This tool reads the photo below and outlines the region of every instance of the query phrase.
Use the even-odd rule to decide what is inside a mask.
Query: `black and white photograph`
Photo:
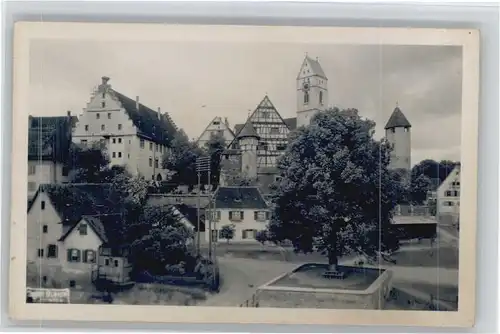
[[[464,119],[468,119],[472,136],[477,135],[476,115],[476,68],[467,76],[466,61],[463,42],[437,44],[438,38],[412,44],[411,32],[384,43],[379,39],[366,40],[373,32],[352,31],[351,44],[345,30],[325,32],[301,27],[265,32],[268,27],[222,27],[186,30],[184,36],[158,28],[158,37],[113,38],[113,25],[93,26],[85,37],[53,27],[64,37],[36,36],[25,42],[22,74],[25,83],[17,126],[24,128],[13,150],[23,154],[16,172],[25,178],[12,180],[27,224],[23,228],[22,258],[16,262],[24,270],[25,298],[16,303],[72,306],[85,304],[96,306],[103,313],[113,305],[145,306],[203,307],[235,308],[242,312],[295,309],[328,310],[375,310],[412,312],[453,313],[473,307],[474,297],[460,291],[474,277],[474,258],[465,260],[463,252],[474,252],[475,213],[475,148],[464,151]],[[455,35],[475,41],[465,30],[446,35],[452,42]],[[472,303],[467,307],[461,299],[464,295]],[[469,205],[472,214],[462,215]],[[464,87],[472,87],[468,98]]]

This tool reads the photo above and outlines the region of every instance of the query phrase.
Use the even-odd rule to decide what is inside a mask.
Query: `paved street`
[[[302,263],[291,262],[219,256],[219,261],[220,269],[223,280],[220,293],[210,297],[200,305],[207,306],[237,306],[243,303],[252,296],[255,291],[260,285],[264,284],[280,275],[290,271],[298,267]],[[458,270],[454,269],[427,267],[414,267],[387,265],[381,265],[382,268],[393,270],[393,282],[396,286],[398,284],[418,283],[443,286],[458,286]],[[410,245],[408,250],[424,249],[428,249],[429,245]],[[352,264],[355,260],[351,258],[349,259],[341,260],[339,264]]]

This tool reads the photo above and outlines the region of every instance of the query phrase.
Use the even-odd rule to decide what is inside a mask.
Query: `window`
[[[109,120],[110,118],[111,120],[111,113],[109,113],[107,115]]]
[[[85,131],[89,131],[89,125],[85,125]]]
[[[118,124],[118,130],[122,130],[122,124]]]
[[[304,92],[304,104],[305,104],[307,105],[309,101],[309,94],[308,92]]]
[[[28,169],[28,175],[34,175],[36,172],[36,165],[30,165]]]
[[[85,249],[84,254],[83,262],[88,263],[95,263],[95,251],[91,250],[86,250]]]
[[[127,154],[127,157],[130,158],[130,154]]]
[[[62,176],[68,176],[69,174],[69,167],[65,166],[63,166],[62,169]]]
[[[254,214],[254,220],[262,222],[267,220],[265,219],[268,219],[268,212],[264,211],[255,211]]]
[[[75,280],[70,280],[69,283],[70,288],[71,287],[75,287],[76,285],[76,284]]]
[[[80,250],[76,249],[68,249],[68,262],[80,262]]]
[[[220,122],[219,121],[215,121],[214,120],[213,125],[220,125]]]
[[[43,225],[42,229],[43,233],[48,233],[48,226],[47,225]]]
[[[155,168],[159,168],[159,161],[157,157],[155,160]]]
[[[87,140],[82,139],[80,142],[81,144],[86,145],[87,145]]]
[[[118,158],[121,158],[122,156],[122,152],[118,152]]]
[[[252,229],[247,229],[242,231],[242,239],[255,239],[257,231]]]
[[[98,113],[96,113],[96,119],[100,119],[100,114]]]
[[[153,151],[153,142],[152,144],[150,141],[149,146],[150,151]]]
[[[36,186],[37,186],[36,182],[28,182],[28,190],[30,191],[34,191],[36,190]]]
[[[38,257],[43,257],[44,255],[44,250],[42,249],[38,249]]]
[[[152,167],[152,163],[153,159],[151,158],[149,158],[149,166]]]
[[[103,123],[101,126],[101,130],[104,131],[105,130],[105,126]]]
[[[109,262],[110,264],[109,259],[105,259],[105,265],[108,266],[109,266]]]
[[[270,133],[273,134],[278,134],[280,133],[280,129],[278,127],[274,127],[270,129]]]
[[[42,279],[44,281],[42,282],[46,284],[48,279],[47,276],[43,276]]]
[[[159,151],[159,146],[157,143],[155,146],[155,150],[158,151]]]
[[[122,138],[118,138],[118,143],[122,143]]]
[[[144,148],[145,144],[144,139],[140,139],[140,148]]]
[[[323,93],[321,90],[319,93],[319,103],[322,104],[323,104]]]
[[[282,151],[286,150],[286,145],[280,144],[277,145],[277,149],[278,151]]]
[[[87,235],[87,224],[80,224],[79,229],[79,234],[82,235]]]
[[[215,221],[220,221],[221,219],[221,213],[220,211],[216,211],[214,214],[214,217],[213,217]]]
[[[394,133],[395,133],[395,128],[391,128],[391,132]]]
[[[232,221],[239,221],[243,220],[244,216],[244,215],[243,211],[230,211],[229,214],[229,219]]]
[[[112,157],[115,158],[116,156],[116,152],[112,152]]]
[[[102,98],[105,98],[105,92],[102,93]]]
[[[50,258],[57,258],[57,245],[51,244],[49,244],[48,247],[47,257]]]
[[[113,138],[112,141],[112,143],[116,143],[116,138]]]
[[[270,113],[268,112],[262,112],[262,117],[265,118],[269,118],[270,117]]]
[[[114,266],[117,267],[119,266],[119,261],[118,260],[114,260]]]
[[[450,191],[446,191],[445,194],[446,197],[450,197],[455,196],[457,195],[453,195],[457,192]]]
[[[106,105],[104,100],[103,102],[102,100],[101,104],[101,108],[105,108]]]
[[[45,201],[41,201],[41,210],[45,210]]]

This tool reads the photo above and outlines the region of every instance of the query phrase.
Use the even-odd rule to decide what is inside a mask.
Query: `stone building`
[[[161,113],[160,108],[156,111],[140,103],[139,96],[134,100],[112,89],[108,77],[102,77],[102,82],[91,97],[73,132],[73,142],[85,145],[99,141],[104,142],[112,165],[124,165],[132,175],[139,175],[147,179],[161,181],[165,179],[167,171],[162,168],[162,160],[164,155],[168,153],[171,142],[177,130],[176,126],[167,113]]]

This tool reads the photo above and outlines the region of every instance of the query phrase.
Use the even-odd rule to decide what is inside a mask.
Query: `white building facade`
[[[167,113],[162,114],[159,108],[155,111],[141,104],[138,97],[133,100],[113,90],[108,83],[109,78],[103,76],[101,84],[92,96],[83,113],[79,118],[79,121],[73,132],[73,142],[84,145],[96,142],[104,142],[109,156],[111,165],[124,165],[132,175],[138,175],[147,179],[160,181],[165,180],[167,171],[162,166],[163,155],[168,154],[171,141],[176,133],[177,128]]]

